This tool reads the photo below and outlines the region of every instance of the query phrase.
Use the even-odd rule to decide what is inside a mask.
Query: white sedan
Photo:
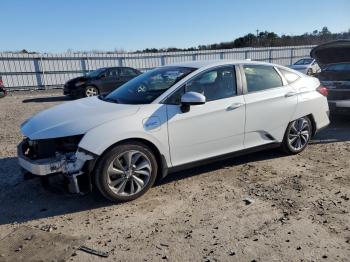
[[[170,172],[205,163],[213,159],[226,157],[265,148],[279,147],[289,154],[296,154],[305,149],[312,135],[329,124],[328,112],[327,91],[317,79],[279,65],[250,61],[200,61],[196,62],[161,67],[147,72],[128,82],[107,96],[93,97],[65,103],[42,112],[23,123],[20,129],[25,137],[18,147],[19,164],[26,170],[38,176],[45,176],[53,174],[63,174],[69,182],[71,190],[79,192],[80,181],[87,179],[107,198],[113,201],[129,201],[142,195],[151,187],[157,178],[162,178]]]

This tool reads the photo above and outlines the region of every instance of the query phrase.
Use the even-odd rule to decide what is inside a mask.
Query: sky
[[[40,0],[0,0],[0,51],[15,51],[25,49],[30,51],[45,52],[64,52],[68,50],[81,51],[99,50],[104,51],[120,50],[131,51],[147,48],[159,48],[174,47],[183,48],[226,41],[231,41],[250,32],[255,33],[257,29],[261,31],[273,31],[278,34],[300,34],[327,26],[331,32],[349,31],[350,27],[350,0],[190,0]]]

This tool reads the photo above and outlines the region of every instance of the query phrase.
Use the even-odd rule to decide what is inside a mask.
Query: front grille
[[[348,90],[335,90],[329,89],[327,98],[330,100],[346,100],[350,99],[350,89]]]

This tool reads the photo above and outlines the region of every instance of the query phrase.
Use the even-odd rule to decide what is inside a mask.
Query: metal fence
[[[127,66],[136,68],[142,71],[146,71],[153,68],[169,64],[189,61],[202,60],[235,59],[250,59],[258,61],[264,61],[284,65],[293,64],[296,60],[309,55],[313,46],[293,46],[291,47],[246,48],[215,50],[178,52],[155,53],[117,53],[119,54],[98,53],[32,54],[4,53],[0,53],[0,74],[6,87],[10,89],[31,89],[60,87],[67,81],[72,78],[83,75],[90,71],[101,67],[116,66]]]

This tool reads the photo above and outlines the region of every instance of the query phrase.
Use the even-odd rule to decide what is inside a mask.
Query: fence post
[[[294,50],[292,47],[290,50],[290,65],[294,64],[293,63]]]
[[[197,54],[192,54],[192,59],[193,61],[197,60]]]
[[[37,82],[37,86],[40,87],[44,86],[43,85],[42,77],[41,76],[41,72],[39,64],[39,60],[40,62],[42,58],[41,57],[39,58],[34,58],[33,60],[35,72]]]
[[[120,57],[118,59],[118,66],[122,67],[123,65],[123,59],[124,58]]]
[[[244,51],[245,55],[245,59],[248,59],[249,58],[248,53],[249,55],[249,50],[246,50]]]
[[[85,75],[87,71],[86,62],[86,61],[83,57],[81,60],[81,67],[84,75]]]
[[[161,66],[164,66],[165,64],[165,58],[163,54],[160,58],[161,62]]]
[[[42,74],[42,84],[44,88],[45,90],[46,88],[46,81],[45,70],[43,64],[43,58],[41,53],[40,58],[40,63]]]
[[[224,52],[220,52],[220,59],[223,60],[224,58]]]
[[[272,49],[269,49],[269,63],[272,63]]]

